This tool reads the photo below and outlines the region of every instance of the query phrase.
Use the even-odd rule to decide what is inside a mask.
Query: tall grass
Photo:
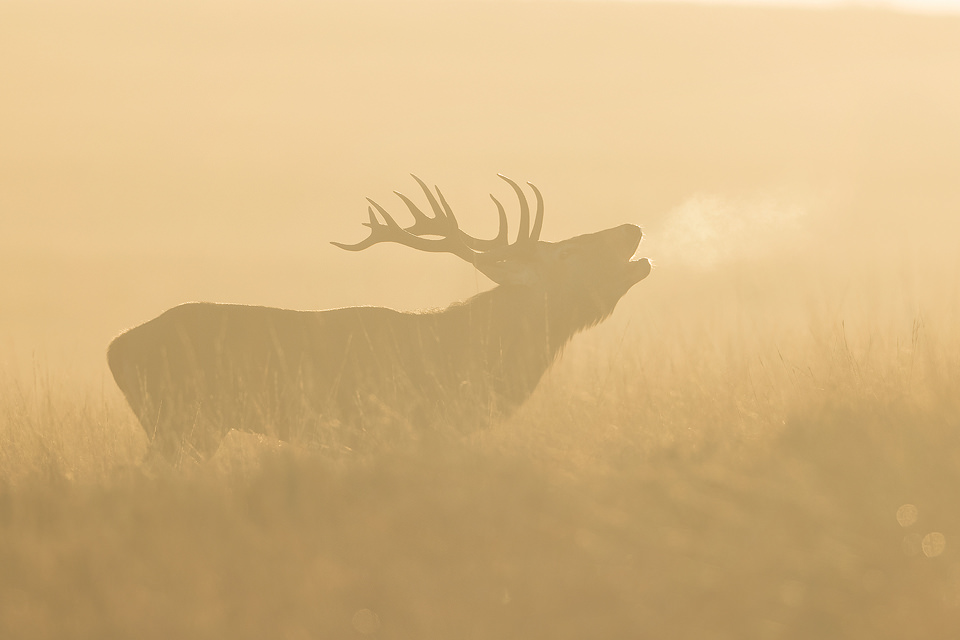
[[[0,408],[0,638],[199,638],[461,637],[498,638],[666,637],[673,638],[946,638],[960,628],[960,370],[959,333],[946,319],[921,314],[878,330],[875,316],[789,327],[775,322],[744,328],[743,319],[703,316],[699,322],[659,321],[654,313],[634,310],[635,320],[579,339],[520,412],[507,422],[439,451],[382,451],[347,462],[232,434],[211,463],[178,471],[141,463],[147,444],[133,418],[111,391],[79,391],[41,371],[36,380],[5,380]]]

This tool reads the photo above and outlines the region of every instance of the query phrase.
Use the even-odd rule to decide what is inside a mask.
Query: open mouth
[[[648,276],[651,271],[652,266],[648,258],[644,257],[638,255],[642,238],[642,231],[636,226],[636,232],[635,233],[636,237],[635,244],[632,245],[632,249],[630,256],[627,260],[627,269],[630,276],[634,283],[638,282]]]
[[[648,276],[652,270],[652,266],[648,258],[644,257],[638,258],[634,257],[628,263],[628,268],[631,275],[635,278],[634,282],[638,282]]]
[[[610,251],[610,257],[623,265],[623,276],[629,287],[648,276],[651,270],[651,264],[648,259],[637,255],[643,235],[642,230],[638,226],[631,224],[626,224],[595,234],[602,237]]]
[[[614,255],[625,261],[632,262],[638,249],[643,235],[641,230],[638,226],[630,224],[626,224],[621,226],[601,233],[607,234],[607,238]]]

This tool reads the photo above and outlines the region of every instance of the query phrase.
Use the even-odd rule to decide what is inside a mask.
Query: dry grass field
[[[860,10],[815,11],[589,2],[204,2],[6,2],[0,5],[0,574],[0,638],[784,638],[956,638],[960,629],[960,155],[960,19]],[[345,456],[232,432],[211,461],[174,468],[146,457],[148,441],[106,369],[105,348],[114,335],[186,300],[210,300],[306,309],[368,304],[414,309],[444,306],[489,286],[465,263],[391,246],[349,255],[328,244],[362,238],[366,195],[387,203],[394,188],[411,194],[410,170],[442,187],[465,228],[490,236],[496,219],[487,191],[506,197],[496,172],[537,183],[547,200],[543,239],[556,240],[629,222],[642,225],[654,272],[626,295],[609,321],[577,337],[518,413],[488,429],[439,446],[406,442]]]

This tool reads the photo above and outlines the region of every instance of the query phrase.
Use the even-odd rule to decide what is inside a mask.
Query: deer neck
[[[594,324],[596,320],[586,316],[580,306],[561,291],[555,291],[518,285],[502,285],[450,307],[448,311],[460,310],[469,326],[468,331],[475,345],[482,345],[484,349],[523,355],[531,361],[540,361],[546,369],[576,333]]]

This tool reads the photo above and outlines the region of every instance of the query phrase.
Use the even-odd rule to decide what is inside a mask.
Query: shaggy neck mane
[[[612,312],[612,306],[591,304],[563,289],[545,289],[516,285],[502,285],[451,305],[438,313],[458,316],[469,325],[469,333],[489,346],[525,352],[534,351],[546,357],[547,365],[556,358],[574,335],[600,322]]]

